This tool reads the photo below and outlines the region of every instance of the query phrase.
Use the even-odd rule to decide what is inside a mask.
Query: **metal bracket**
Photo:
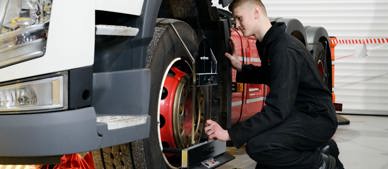
[[[226,142],[219,141],[215,140],[216,141],[208,141],[192,146],[181,151],[182,163],[181,167],[184,168],[206,169],[210,168],[214,168],[226,163],[227,162],[233,159],[234,159],[234,157],[226,153]]]
[[[176,35],[180,41],[182,46],[183,46],[186,52],[190,58],[192,62],[192,69],[193,73],[192,78],[192,82],[194,87],[192,89],[192,100],[194,101],[192,107],[192,112],[197,112],[195,111],[195,107],[196,101],[195,103],[196,97],[196,61],[194,57],[189,50],[187,46],[181,37],[179,33],[175,27],[171,22],[170,25],[173,29]],[[191,141],[193,145],[195,143],[194,136],[195,130],[194,132],[194,127],[192,127],[191,135],[192,135]],[[194,120],[195,113],[192,113],[192,117]],[[194,121],[192,121],[192,126],[195,126]]]
[[[179,33],[175,27],[171,22],[170,25],[173,29],[175,33],[180,41],[185,50],[190,57],[191,60],[194,65],[195,65],[195,61],[196,62],[194,57],[191,53],[187,46],[181,37]]]

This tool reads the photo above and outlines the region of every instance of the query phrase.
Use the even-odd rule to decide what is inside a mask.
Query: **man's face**
[[[254,17],[255,11],[254,13],[255,8],[254,5],[248,3],[244,3],[234,8],[233,13],[236,23],[236,28],[240,30],[243,34],[245,36],[249,36],[254,35],[254,28],[253,26],[255,21]]]

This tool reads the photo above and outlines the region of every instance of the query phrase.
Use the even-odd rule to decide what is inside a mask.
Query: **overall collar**
[[[263,56],[264,51],[269,44],[273,41],[277,39],[285,32],[286,26],[284,23],[272,22],[271,21],[272,26],[266,33],[264,36],[262,41],[261,42],[257,41],[257,46],[259,50],[260,55]]]

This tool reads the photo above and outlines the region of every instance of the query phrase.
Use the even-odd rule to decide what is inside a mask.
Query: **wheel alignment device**
[[[207,141],[182,149],[170,150],[170,152],[177,152],[181,154],[181,168],[214,168],[223,164],[235,158],[224,151],[226,151],[226,144],[225,142],[213,140],[214,141]],[[173,30],[175,34],[178,38],[182,46],[185,50],[187,54],[190,58],[193,64],[192,67],[194,74],[191,79],[194,86],[201,85],[215,85],[213,78],[217,74],[216,70],[212,69],[210,74],[214,76],[206,76],[209,74],[205,72],[196,72],[196,60],[187,47],[185,43],[182,39],[179,33],[175,27],[171,22],[170,25]],[[193,91],[191,101],[192,106],[190,106],[192,112],[195,112],[195,102],[196,98],[195,91]],[[191,143],[195,143],[195,124],[191,124]],[[217,61],[210,48],[211,59],[213,66],[216,67]],[[180,74],[178,78],[184,78],[185,74],[177,69],[172,69],[176,74]],[[190,118],[194,118],[195,113],[191,113],[192,117]],[[206,60],[210,58],[202,57],[201,58]],[[194,87],[190,90],[195,90],[196,87]],[[197,79],[201,79],[199,84]],[[172,140],[171,143],[175,144]],[[208,116],[211,117],[211,115]],[[194,122],[194,120],[191,121]]]

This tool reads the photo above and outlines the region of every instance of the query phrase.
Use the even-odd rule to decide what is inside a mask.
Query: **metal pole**
[[[191,53],[187,46],[181,37],[179,33],[175,27],[171,22],[170,25],[173,29],[175,33],[179,40],[180,40],[181,44],[190,58],[192,62],[192,69],[193,73],[192,78],[192,115],[192,123],[191,140],[191,144],[194,144],[195,142],[195,122],[194,122],[196,110],[196,101],[197,103],[196,96],[196,62],[194,57]]]

